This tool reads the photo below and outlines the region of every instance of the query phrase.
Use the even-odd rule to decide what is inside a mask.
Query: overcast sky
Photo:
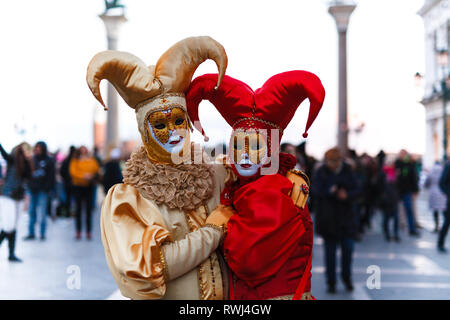
[[[253,89],[257,89],[271,76],[277,73],[295,69],[312,71],[321,78],[327,92],[324,107],[309,132],[307,151],[319,157],[336,143],[337,103],[337,34],[333,18],[327,13],[326,0],[239,1],[195,0],[189,1],[175,0],[153,1],[124,0],[128,21],[120,31],[119,50],[131,52],[149,64],[155,64],[160,55],[177,41],[189,36],[210,35],[226,48],[229,60],[227,74],[249,84]],[[101,109],[89,91],[85,81],[86,67],[93,55],[106,48],[106,33],[103,23],[98,16],[104,9],[104,0],[71,1],[65,0],[17,0],[2,2],[0,21],[1,60],[0,141],[7,149],[24,139],[32,143],[41,140],[48,141],[50,148],[66,148],[71,144],[92,146],[92,123],[95,109]],[[418,96],[413,77],[415,72],[424,72],[423,21],[417,13],[424,0],[360,0],[351,20],[348,33],[348,98],[350,126],[356,127],[362,121],[367,124],[360,135],[350,134],[350,147],[374,154],[382,148],[388,152],[397,152],[401,147],[419,153],[424,152],[425,136],[425,114],[423,106],[417,102]],[[203,102],[200,109],[200,118],[212,144],[227,142],[231,130],[211,104]],[[300,107],[284,134],[283,141],[299,144],[305,126],[309,104],[307,99]],[[120,116],[120,135],[122,139],[139,139],[134,112],[121,101]],[[200,66],[194,77],[209,72],[216,72],[215,64],[210,61]],[[199,134],[195,132],[194,140],[202,141]],[[27,129],[21,136],[19,129]]]

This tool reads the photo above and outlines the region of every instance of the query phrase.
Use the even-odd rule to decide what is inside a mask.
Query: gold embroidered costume
[[[190,143],[189,134],[191,124],[186,112],[185,92],[198,65],[208,59],[214,60],[219,70],[218,87],[225,72],[228,61],[224,48],[210,37],[193,37],[180,41],[164,53],[155,66],[147,66],[137,57],[125,52],[105,51],[95,55],[88,66],[87,81],[90,89],[99,102],[107,109],[100,94],[99,85],[102,78],[110,81],[129,106],[135,109],[138,126],[144,146],[131,155],[124,172],[124,183],[113,186],[108,193],[102,206],[101,221],[102,240],[108,265],[123,295],[133,299],[225,299],[228,293],[226,268],[220,255],[216,250],[224,235],[225,226],[232,213],[225,210],[212,212],[219,205],[221,193],[227,173],[224,166],[206,163],[202,150]]]

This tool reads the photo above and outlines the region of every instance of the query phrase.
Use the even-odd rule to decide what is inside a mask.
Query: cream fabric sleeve
[[[172,240],[171,236],[157,207],[153,202],[142,197],[136,188],[126,184],[117,184],[110,189],[104,201],[101,212],[101,233],[107,262],[112,274],[115,279],[122,294],[127,297],[134,299],[158,299],[163,297],[166,289],[164,275],[164,263],[160,248],[163,242]]]
[[[166,266],[166,275],[169,281],[175,279],[196,267],[213,253],[218,247],[223,234],[219,227],[204,226],[188,234],[184,239],[170,243],[167,243],[162,246],[162,250],[165,258]]]

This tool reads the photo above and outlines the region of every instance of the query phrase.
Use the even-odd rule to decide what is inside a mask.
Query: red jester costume
[[[198,77],[191,84],[186,96],[189,117],[199,131],[205,134],[199,121],[198,110],[199,103],[204,99],[210,101],[233,129],[227,159],[235,175],[235,179],[230,179],[221,195],[221,204],[225,207],[231,206],[236,212],[227,223],[227,233],[223,247],[228,266],[231,270],[230,299],[314,299],[310,292],[311,265],[313,238],[312,222],[306,202],[309,190],[309,179],[303,172],[293,169],[296,163],[294,156],[278,152],[283,132],[293,117],[300,104],[308,97],[310,104],[310,109],[304,137],[321,109],[326,94],[319,78],[310,72],[302,71],[289,71],[272,76],[260,89],[253,91],[247,84],[226,75],[220,87],[215,89],[218,74],[209,74]]]

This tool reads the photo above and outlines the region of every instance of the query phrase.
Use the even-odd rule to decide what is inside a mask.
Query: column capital
[[[108,37],[117,38],[118,36],[119,29],[120,25],[126,22],[127,18],[123,15],[111,15],[101,14],[99,16],[105,24],[108,36]]]
[[[334,18],[339,32],[346,32],[350,18],[350,17],[356,6],[355,4],[341,4],[337,3],[335,4],[331,4],[328,10],[328,11],[333,17]]]

